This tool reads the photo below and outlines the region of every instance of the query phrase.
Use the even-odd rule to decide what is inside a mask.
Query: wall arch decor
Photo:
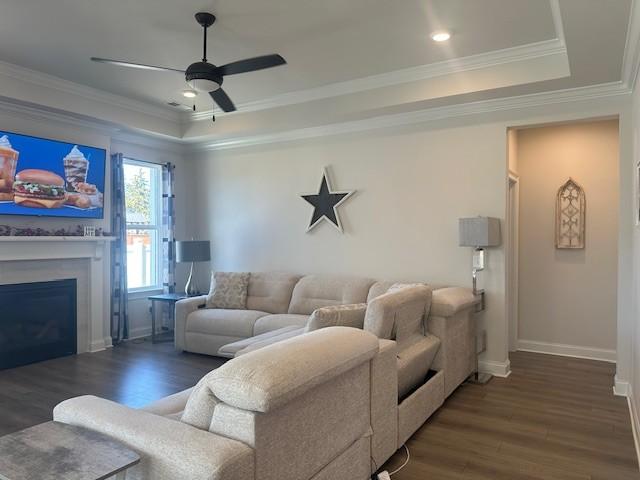
[[[585,232],[586,202],[584,189],[570,177],[558,190],[556,201],[556,248],[561,249],[581,249],[585,247]]]

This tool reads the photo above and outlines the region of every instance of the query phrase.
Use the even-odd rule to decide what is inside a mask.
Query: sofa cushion
[[[269,314],[265,312],[248,310],[206,309],[201,309],[192,313],[187,317],[186,324],[186,332],[225,336],[240,337],[249,337],[253,335],[254,325],[258,319]]]
[[[240,409],[258,412],[269,412],[278,408],[315,387],[331,380],[373,358],[379,348],[378,339],[373,335],[358,329],[343,327],[331,327],[288,339],[235,358],[203,377],[216,398],[227,404]]]
[[[254,343],[279,337],[283,333],[300,329],[302,327],[294,326],[288,326],[251,337],[242,339],[234,342],[223,345],[217,352],[218,356],[228,358],[232,358],[240,351],[253,344]]]
[[[293,326],[300,327],[305,327],[308,321],[309,317],[308,315],[289,314],[276,314],[272,315],[267,315],[260,318],[256,321],[253,330],[253,336],[260,335],[267,332],[285,327]]]
[[[246,309],[247,296],[250,274],[238,272],[214,272],[211,277],[210,291],[208,295],[206,304],[207,308],[234,309]]]
[[[362,303],[366,301],[369,289],[374,282],[373,280],[359,277],[311,275],[310,275],[302,278],[295,286],[289,308],[289,313],[309,315],[318,308],[335,305]]]
[[[263,311],[274,314],[281,313],[287,313],[293,290],[300,277],[302,276],[288,273],[268,272],[252,272],[249,279],[247,300],[246,305],[248,309]]]
[[[337,305],[319,308],[313,312],[307,323],[306,331],[310,332],[321,328],[325,328],[333,326],[344,326],[362,329],[367,306],[366,303],[358,303],[360,304]]]
[[[398,384],[398,398],[401,399],[423,383],[437,353],[442,341],[433,335],[421,336],[423,335],[415,335],[403,345],[403,348],[397,350]]]

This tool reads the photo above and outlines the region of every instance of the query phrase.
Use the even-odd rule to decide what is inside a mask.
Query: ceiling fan
[[[119,60],[91,57],[92,61],[133,68],[160,71],[178,72],[185,74],[186,80],[190,87],[198,91],[208,92],[216,104],[225,112],[231,112],[236,110],[235,105],[221,87],[225,76],[255,71],[286,64],[285,58],[277,54],[266,55],[242,60],[219,66],[207,62],[207,29],[215,23],[216,18],[213,14],[205,12],[198,12],[195,16],[197,22],[202,26],[204,31],[203,52],[202,61],[193,63],[185,70],[135,63]]]

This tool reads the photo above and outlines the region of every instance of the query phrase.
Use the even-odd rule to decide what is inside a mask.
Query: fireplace
[[[77,353],[77,287],[75,278],[53,281],[0,285],[0,359],[0,370]]]

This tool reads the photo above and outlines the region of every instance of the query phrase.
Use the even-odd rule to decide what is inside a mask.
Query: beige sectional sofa
[[[375,334],[380,340],[380,354],[374,362],[374,371],[381,372],[371,387],[376,394],[372,396],[372,458],[378,466],[392,455],[475,369],[475,326],[472,314],[477,301],[470,289],[455,287],[432,289],[424,284],[400,284],[357,277],[317,275],[300,276],[284,273],[250,273],[246,310],[223,310],[203,308],[207,296],[186,299],[176,303],[176,349],[231,358],[237,357],[322,327],[323,312],[342,306],[352,309],[348,321],[333,324],[360,328]],[[234,325],[234,321],[242,317],[241,325]]]
[[[56,420],[101,431],[129,445],[141,455],[143,461],[127,478],[139,479],[276,480],[365,480],[395,452],[475,369],[473,308],[477,300],[467,288],[431,288],[423,284],[400,285],[352,277],[304,276],[259,273],[251,275],[246,310],[202,309],[205,297],[186,299],[176,304],[176,348],[215,355],[220,351],[235,358],[202,378],[196,386],[163,399],[139,411],[95,397],[80,397],[63,402],[53,411]]]

